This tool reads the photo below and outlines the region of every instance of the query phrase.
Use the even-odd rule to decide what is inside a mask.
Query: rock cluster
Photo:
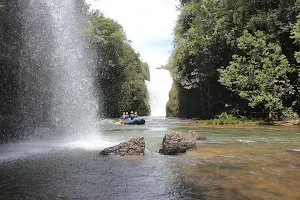
[[[191,132],[186,133],[178,132],[172,132],[174,133],[170,133],[166,134],[164,138],[163,137],[162,147],[159,151],[159,153],[166,155],[174,155],[182,153],[184,153],[188,150],[192,150],[196,149],[196,142],[199,138],[199,136],[197,133]]]
[[[105,149],[100,152],[100,155],[111,156],[144,156],[145,148],[145,141],[144,137],[140,136],[142,137],[137,137],[132,139],[127,142],[123,142],[118,145],[111,147]]]
[[[205,140],[206,138],[202,136],[195,132],[172,132],[174,133],[169,133],[164,136],[162,144],[162,148],[158,152],[165,155],[174,155],[184,153],[188,150],[192,150],[196,149],[196,140]],[[118,145],[111,147],[105,149],[100,152],[100,155],[109,156],[144,156],[145,152],[145,141],[144,137],[140,136],[132,139],[127,142],[123,142]]]

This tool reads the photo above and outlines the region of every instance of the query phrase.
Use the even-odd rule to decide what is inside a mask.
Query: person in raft
[[[135,119],[139,118],[139,117],[137,113],[138,112],[135,112],[134,117]]]
[[[125,114],[125,120],[128,120],[129,116],[127,111]]]
[[[134,112],[132,110],[130,114],[130,119],[133,120],[135,115],[134,116]]]
[[[124,111],[121,117],[121,120],[125,120],[125,116],[126,118],[125,113]]]

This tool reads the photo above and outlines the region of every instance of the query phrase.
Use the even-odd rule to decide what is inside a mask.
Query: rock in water
[[[192,150],[196,149],[196,143],[198,136],[198,134],[196,133],[188,133],[176,132],[172,133],[167,133],[163,139],[162,147],[159,151],[159,153],[166,155],[174,155],[182,153],[184,153],[188,150]]]
[[[132,139],[127,142],[123,142],[118,145],[111,147],[105,149],[100,152],[100,155],[111,156],[144,156],[145,148],[145,141],[144,137],[140,136]]]

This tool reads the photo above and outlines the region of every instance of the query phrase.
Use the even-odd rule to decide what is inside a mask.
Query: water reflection
[[[194,199],[188,195],[188,191],[177,178],[176,168],[172,164],[169,159],[161,156],[149,158],[135,159],[116,159],[96,156],[96,152],[89,152],[73,151],[71,155],[69,152],[62,152],[59,154],[51,154],[41,157],[29,158],[22,160],[18,160],[12,163],[7,162],[0,165],[1,174],[0,175],[1,199],[109,199],[119,200],[144,199],[157,199],[161,200],[168,199]]]
[[[76,134],[65,134],[61,131],[48,134],[39,132],[28,140],[13,144],[7,144],[0,147],[0,157],[6,157],[7,159],[0,160],[0,199],[109,199],[115,200],[150,199],[160,200],[171,199],[194,199],[189,192],[189,188],[184,185],[177,177],[178,171],[173,162],[175,158],[162,156],[154,152],[159,148],[163,135],[172,128],[167,119],[164,123],[158,123],[161,119],[155,120],[150,118],[147,122],[152,121],[145,126],[118,126],[114,124],[114,121],[104,120],[98,123],[104,128],[98,136],[104,140],[100,141],[89,137],[82,137]],[[107,141],[115,142],[117,143],[140,135],[146,137],[146,156],[138,159],[134,158],[123,159],[115,158],[99,157],[99,145],[110,146]],[[98,145],[95,150],[93,145]]]

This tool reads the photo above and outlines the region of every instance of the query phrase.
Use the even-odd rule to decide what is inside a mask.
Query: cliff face
[[[226,109],[224,105],[230,100],[230,96],[228,91],[222,86],[217,82],[212,82],[205,88],[197,88],[189,90],[184,89],[178,82],[175,82],[169,95],[170,99],[167,105],[167,116],[170,117],[195,118],[207,119],[213,117]]]

